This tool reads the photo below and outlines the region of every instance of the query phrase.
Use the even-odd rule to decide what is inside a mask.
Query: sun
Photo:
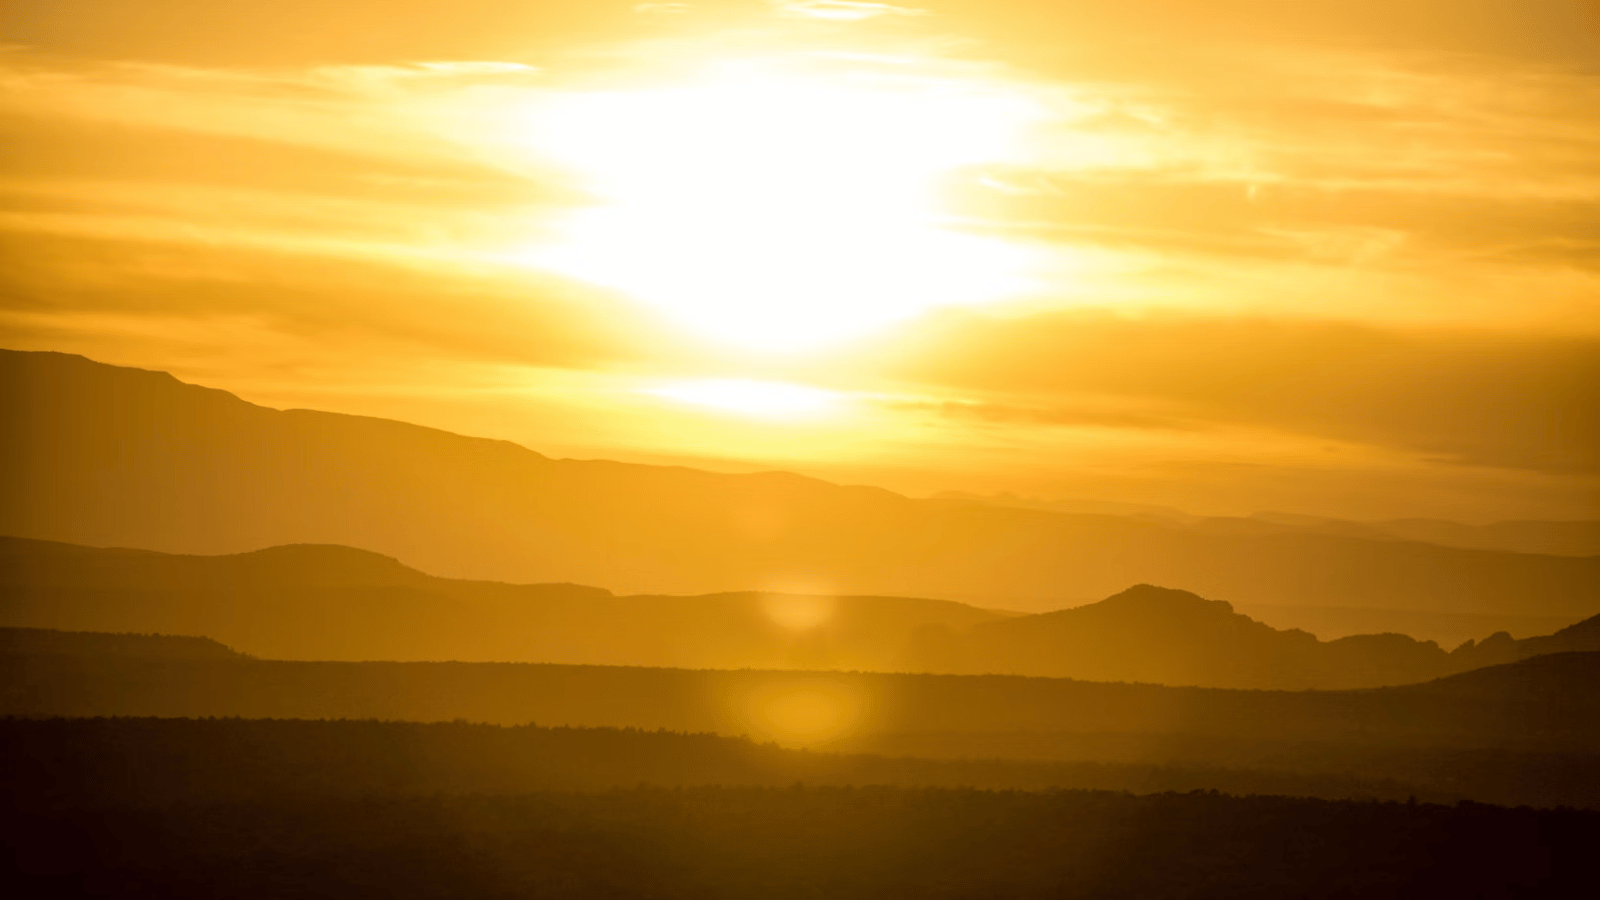
[[[573,171],[596,200],[558,223],[556,240],[529,253],[535,264],[621,290],[703,337],[749,350],[803,350],[854,338],[933,307],[987,301],[1019,289],[1022,262],[1016,245],[954,229],[935,203],[934,182],[952,169],[1008,157],[1032,112],[1027,103],[998,91],[948,79],[876,78],[770,71],[758,64],[726,65],[695,81],[657,88],[576,92],[550,98],[530,115],[529,141]]]

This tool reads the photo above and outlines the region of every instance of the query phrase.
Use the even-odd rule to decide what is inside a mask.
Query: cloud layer
[[[1107,462],[1123,453],[1146,473],[1234,467],[1239,504],[1328,508],[1360,472],[1425,513],[1447,507],[1473,515],[1594,515],[1600,484],[1600,70],[1600,19],[1588,4],[1563,0],[1255,3],[847,2],[572,3],[483,0],[375,3],[29,0],[0,10],[0,337],[9,347],[64,349],[256,389],[261,397],[307,397],[306,371],[421,399],[383,410],[426,417],[456,371],[464,400],[490,411],[473,367],[506,366],[547,387],[538,416],[513,403],[472,419],[480,430],[604,454],[702,455],[807,468],[919,472],[949,488],[996,488],[996,465],[1031,474],[1039,489],[1137,494],[1142,476]],[[1027,263],[1012,294],[986,308],[936,311],[819,353],[775,359],[715,346],[635,297],[537,264],[567,219],[604,201],[571,162],[547,152],[552,108],[755,64],[860,90],[1002,98],[1029,126],[1014,148],[949,166],[933,186],[939,226],[951,235],[1001,242]],[[627,379],[782,377],[860,397],[856,414],[808,443],[635,408]],[[621,251],[598,258],[623,277],[640,266]],[[1182,502],[1177,474],[1144,500]],[[662,247],[697,248],[695,232],[662,234]],[[1452,486],[1473,503],[1443,503]]]

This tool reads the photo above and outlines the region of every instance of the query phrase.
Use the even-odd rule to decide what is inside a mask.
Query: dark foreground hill
[[[1592,848],[1600,836],[1600,814],[1591,812],[1231,796],[1210,792],[1148,795],[1078,791],[1025,792],[811,785],[520,793],[509,779],[518,755],[494,744],[584,744],[587,758],[639,760],[637,767],[730,763],[729,749],[749,755],[764,748],[704,737],[360,723],[120,721],[0,722],[0,773],[10,814],[0,820],[5,885],[20,896],[280,897],[284,895],[488,898],[529,897],[1130,897],[1259,896],[1263,897],[1582,896],[1593,893]]]
[[[1414,682],[1545,652],[1600,650],[1600,618],[1545,638],[1517,641],[1503,634],[1448,654],[1436,645],[1395,634],[1356,636],[1325,643],[1304,632],[1278,631],[1234,612],[1228,604],[1181,591],[1140,585],[1099,603],[1032,617],[1004,614],[946,601],[880,597],[835,597],[748,592],[693,597],[615,596],[602,589],[570,585],[512,585],[433,578],[387,557],[343,547],[293,546],[220,557],[187,556],[0,537],[0,625],[58,629],[206,634],[256,656],[281,659],[513,661],[717,668],[780,668],[1016,674],[1185,685],[1282,689],[1363,687]]]
[[[541,791],[593,791],[645,785],[674,788],[716,786],[766,787],[813,786],[972,787],[1003,790],[1110,789],[1149,792],[1202,789],[1346,798],[1457,802],[1466,796],[1384,777],[1194,766],[985,759],[938,759],[803,751],[726,736],[642,730],[337,720],[114,718],[74,719],[0,719],[0,793],[10,796],[55,791],[87,797],[102,805],[136,805],[158,797],[168,802],[254,801],[292,795],[352,798],[446,793],[513,794]]]
[[[1022,677],[746,670],[732,671],[493,663],[289,662],[243,658],[215,660],[53,654],[5,654],[0,712],[21,715],[241,716],[255,718],[374,718],[422,721],[468,720],[509,724],[532,722],[743,734],[795,744],[814,744],[861,732],[1112,732],[1308,740],[1353,738],[1444,745],[1600,750],[1600,653],[1553,654],[1417,685],[1349,691],[1272,691],[1189,688]]]
[[[0,655],[62,655],[80,657],[127,657],[181,661],[188,660],[233,660],[248,658],[211,638],[158,634],[70,632],[43,629],[0,627]]]
[[[741,735],[812,748],[945,758],[993,758],[1122,767],[1045,783],[1130,789],[1213,787],[1341,797],[1415,795],[1512,803],[1600,805],[1600,654],[1557,654],[1410,687],[1340,692],[1233,691],[1000,676],[949,676],[763,671],[700,671],[622,667],[444,663],[313,663],[234,659],[161,659],[151,655],[0,654],[0,713],[33,716],[128,716],[410,720],[623,727]]]
[[[62,353],[0,353],[0,493],[0,532],[43,539],[189,553],[234,553],[294,542],[366,547],[431,572],[465,578],[593,584],[625,592],[680,593],[821,586],[837,594],[937,597],[1008,608],[1053,608],[1100,598],[1137,583],[1176,585],[1238,603],[1578,616],[1599,614],[1600,559],[1501,552],[1299,531],[1264,534],[1209,533],[1126,517],[1074,515],[951,501],[913,500],[878,489],[840,486],[784,473],[725,475],[686,469],[549,458],[508,442],[469,438],[394,421],[256,406],[224,392],[186,385],[163,373],[107,366]]]

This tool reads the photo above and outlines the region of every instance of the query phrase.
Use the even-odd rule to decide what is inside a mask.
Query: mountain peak
[[[427,580],[429,576],[405,565],[393,557],[370,551],[341,545],[301,543],[275,546],[235,555],[243,571],[254,571],[265,577],[326,584],[357,583],[369,584],[404,583]]]
[[[1170,612],[1203,610],[1233,613],[1233,607],[1226,601],[1209,600],[1189,591],[1168,588],[1147,584],[1137,584],[1092,606],[1152,612]]]

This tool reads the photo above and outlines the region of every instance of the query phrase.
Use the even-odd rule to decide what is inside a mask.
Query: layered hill
[[[1546,654],[1600,651],[1600,615],[1546,635],[1518,640],[1501,631],[1480,641],[1470,640],[1448,652],[1434,643],[1395,633],[1352,635],[1325,642],[1304,631],[1275,629],[1238,612],[1226,601],[1209,600],[1187,592],[1141,584],[1098,603],[1037,615],[976,624],[964,635],[947,634],[934,625],[920,629],[911,657],[933,671],[998,672],[1083,679],[1254,688],[1339,688],[1405,684]]]
[[[1461,670],[1465,661],[1434,644],[1397,634],[1360,635],[1324,642],[1303,631],[1280,631],[1234,611],[1228,602],[1208,600],[1186,591],[1139,585],[1097,603],[1060,611],[977,625],[964,635],[947,634],[932,627],[921,629],[912,656],[930,670],[977,673],[998,672],[1078,679],[1224,687],[1285,689],[1365,687],[1416,682]]]
[[[762,777],[867,783],[950,783],[999,787],[1080,786],[1121,790],[1212,789],[1301,795],[1463,798],[1505,803],[1600,805],[1594,769],[1600,751],[1600,653],[1553,654],[1411,686],[1353,691],[1246,691],[1085,682],[1066,679],[846,672],[742,671],[491,663],[300,662],[175,654],[169,638],[54,633],[45,641],[0,635],[0,716],[341,719],[624,728],[738,735],[821,751],[868,752],[893,759],[845,764],[800,757]],[[596,743],[544,730],[557,743],[592,746],[550,771],[538,760],[494,752],[464,773],[469,780],[511,767],[547,786],[578,769],[607,769],[624,784],[654,779],[678,764],[673,759],[640,759],[648,740],[622,737]],[[331,759],[351,749],[300,747],[307,730],[263,724],[263,738],[277,732],[300,754]],[[736,758],[696,767],[715,784],[738,779]],[[392,756],[405,741],[377,735],[384,765],[412,766]],[[904,760],[907,756],[960,762],[943,768]],[[182,741],[168,748],[187,761],[195,747]],[[627,758],[589,758],[593,751]]]
[[[1263,534],[1211,533],[1128,517],[1065,514],[954,501],[914,500],[878,489],[840,486],[785,473],[726,475],[679,468],[549,458],[508,442],[465,437],[394,421],[256,406],[227,393],[184,384],[163,373],[107,366],[66,354],[0,351],[0,532],[32,538],[187,553],[234,553],[294,542],[366,547],[431,572],[462,578],[594,584],[628,593],[802,590],[855,595],[938,597],[1006,608],[1048,609],[1104,597],[1136,582],[1176,585],[1237,603],[1408,609],[1581,617],[1600,612],[1600,559],[1484,550],[1294,530]]]
[[[0,538],[0,625],[81,631],[204,634],[255,656],[305,660],[441,660],[573,663],[704,668],[782,668],[904,670],[913,633],[928,627],[964,631],[974,624],[1008,616],[949,601],[886,597],[833,597],[747,592],[694,596],[616,596],[603,589],[569,584],[520,585],[435,578],[374,553],[338,546],[295,545],[225,556],[192,556]]]
[[[57,641],[80,644],[78,652],[0,651],[0,714],[42,716],[239,716],[249,718],[346,718],[543,724],[741,734],[793,744],[827,743],[867,733],[991,733],[1158,734],[1199,738],[1387,743],[1465,747],[1520,747],[1600,752],[1600,652],[1550,654],[1412,685],[1345,691],[1228,690],[1009,676],[687,669],[494,663],[301,662],[258,659],[236,654],[208,658],[101,652],[109,635],[58,634]],[[821,717],[817,709],[831,705],[834,715]]]
[[[49,629],[0,627],[0,655],[29,656],[62,656],[86,658],[122,658],[179,661],[248,659],[249,658],[210,638],[179,635],[82,632],[71,632]]]
[[[0,715],[89,717],[120,716],[410,720],[632,728],[743,735],[792,746],[921,757],[1028,760],[1162,766],[1223,770],[1333,775],[1429,785],[1431,790],[1505,802],[1600,802],[1592,772],[1600,740],[1600,653],[1552,654],[1416,685],[1357,691],[1245,691],[1085,682],[1066,679],[841,672],[733,671],[498,663],[289,662],[240,657],[201,659],[128,654],[0,652]]]
[[[1214,687],[1295,689],[1368,687],[1409,683],[1549,652],[1600,650],[1600,617],[1546,637],[1517,641],[1502,633],[1449,651],[1397,634],[1355,636],[1326,642],[1300,631],[1279,631],[1189,592],[1139,585],[1098,603],[1037,615],[1006,614],[942,600],[745,592],[696,596],[614,595],[602,589],[568,584],[518,585],[435,578],[374,553],[344,547],[300,545],[215,557],[100,548],[0,537],[0,626],[107,632],[203,634],[258,657],[301,660],[492,661],[651,666],[1011,674]]]

